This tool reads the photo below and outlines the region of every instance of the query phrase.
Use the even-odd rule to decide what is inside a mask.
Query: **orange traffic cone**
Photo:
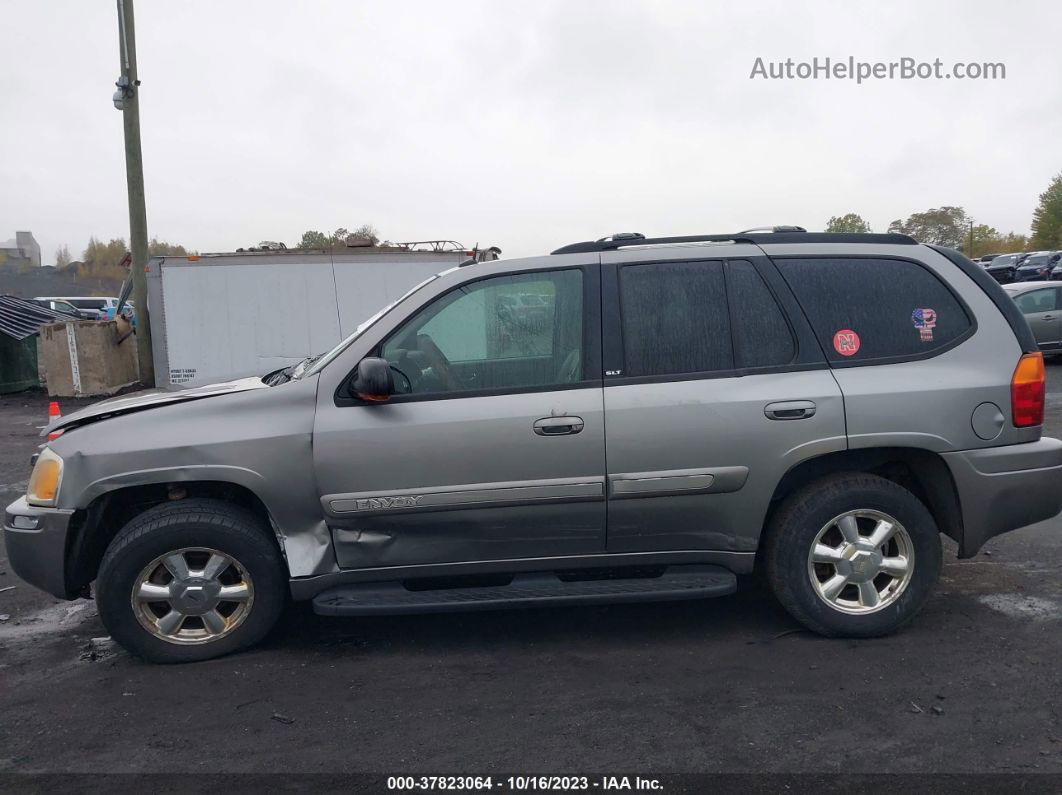
[[[58,403],[54,401],[49,402],[48,415],[48,425],[61,418],[61,414]],[[49,433],[47,437],[47,441],[51,441],[58,437],[62,434],[62,430]]]

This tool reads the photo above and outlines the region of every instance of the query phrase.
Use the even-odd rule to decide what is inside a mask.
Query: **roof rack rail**
[[[766,226],[756,227],[744,230],[739,233],[743,235],[751,233],[762,232],[780,233],[795,232],[806,233],[807,229],[803,227],[794,225],[778,225],[774,226]]]
[[[753,230],[731,234],[715,234],[650,238],[638,233],[624,233],[601,239],[570,244],[552,251],[554,255],[608,251],[630,246],[645,246],[675,244],[713,242],[748,243],[759,245],[798,243],[848,243],[917,245],[917,241],[906,235],[891,233],[882,234],[868,233],[826,233],[808,232],[799,227],[769,227],[772,231],[764,232]]]

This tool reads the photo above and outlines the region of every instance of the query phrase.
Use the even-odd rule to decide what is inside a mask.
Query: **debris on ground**
[[[936,715],[941,715],[945,713],[942,707],[935,705],[931,707],[931,712]]]
[[[295,723],[295,719],[284,715],[279,713],[274,713],[271,715],[271,719],[285,725],[291,725]]]
[[[116,644],[110,636],[93,638],[81,647],[81,651],[79,655],[79,660],[83,661],[98,662],[115,656],[116,652]]]
[[[0,614],[0,623],[4,623],[8,621],[10,619],[10,615],[8,614]]]
[[[916,714],[925,712],[919,705],[912,701],[910,704],[910,709],[909,711]]]
[[[0,593],[1,593],[13,590],[18,586],[13,585],[12,586],[8,586],[6,587],[0,588]]]

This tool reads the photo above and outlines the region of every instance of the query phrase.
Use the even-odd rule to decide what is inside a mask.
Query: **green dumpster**
[[[0,334],[0,394],[16,392],[40,386],[40,382],[38,370],[37,345],[38,334],[35,333],[21,340],[16,340],[5,334]]]

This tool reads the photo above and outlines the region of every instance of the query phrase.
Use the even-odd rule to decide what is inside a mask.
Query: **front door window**
[[[382,345],[381,354],[396,372],[397,392],[442,397],[465,393],[538,389],[583,381],[583,307],[582,272],[576,269],[487,278],[451,291],[420,311]]]

